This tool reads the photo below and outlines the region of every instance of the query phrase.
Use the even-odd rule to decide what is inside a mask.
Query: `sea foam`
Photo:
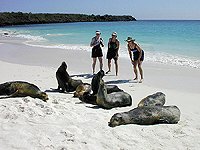
[[[89,45],[73,44],[55,44],[49,43],[47,39],[41,36],[36,36],[28,34],[28,32],[25,34],[24,34],[20,32],[8,30],[0,30],[0,34],[3,35],[4,33],[8,33],[9,36],[14,37],[27,39],[28,40],[24,43],[30,46],[42,47],[47,48],[57,48],[65,50],[78,50],[91,52],[91,48],[92,49]],[[166,64],[170,64],[179,66],[183,66],[195,68],[200,68],[200,59],[176,54],[171,54],[160,51],[151,51],[145,50],[145,62],[152,62]],[[124,58],[129,59],[129,55],[127,50],[127,46],[122,44],[121,44],[119,52],[119,56]],[[49,36],[60,36],[67,35],[69,34],[46,34]],[[108,47],[104,47],[103,50],[104,56],[106,56],[107,48]],[[150,46],[144,43],[143,42],[143,46],[149,47],[145,49],[150,49]]]

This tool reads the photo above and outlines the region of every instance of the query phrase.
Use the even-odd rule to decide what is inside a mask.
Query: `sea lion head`
[[[101,70],[97,73],[97,77],[98,75],[101,79],[102,78],[106,75],[105,74],[103,70]]]
[[[41,99],[44,101],[47,101],[48,99],[48,95],[44,92],[40,92],[39,97]]]
[[[114,114],[111,118],[109,123],[108,121],[108,126],[113,127],[124,124],[124,120],[122,114],[118,113]]]
[[[61,65],[64,69],[67,69],[67,66],[66,62],[63,61]]]
[[[84,89],[84,84],[80,84],[76,89],[76,91],[74,93],[74,97],[81,97],[79,96],[83,95],[85,88]]]

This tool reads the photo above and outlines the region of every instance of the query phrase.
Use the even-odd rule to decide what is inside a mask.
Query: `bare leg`
[[[95,73],[95,69],[96,61],[97,58],[93,58],[93,65],[92,63],[93,75]]]
[[[137,67],[138,61],[136,60],[137,61],[133,61],[133,67],[135,75],[134,81],[135,80],[139,79],[138,78]]]
[[[100,70],[104,69],[103,68],[103,61],[102,57],[98,57],[100,65]]]
[[[108,59],[108,72],[107,70],[106,74],[111,71],[111,59]]]
[[[114,59],[115,63],[115,65],[116,77],[118,74],[118,63],[117,59]]]
[[[139,73],[140,71],[141,80],[138,82],[142,83],[143,77],[142,62],[141,60],[139,64],[138,62]]]

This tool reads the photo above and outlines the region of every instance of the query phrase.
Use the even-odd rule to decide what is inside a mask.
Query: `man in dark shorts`
[[[101,35],[100,31],[96,31],[96,36],[92,38],[92,40],[90,44],[90,45],[92,48],[92,52],[93,64],[92,62],[93,75],[95,72],[95,67],[97,58],[97,56],[100,64],[100,70],[102,70],[103,66],[103,61],[102,59],[103,55],[102,51],[101,46],[104,47],[103,40],[100,36]]]
[[[116,77],[118,74],[118,55],[119,57],[118,53],[119,47],[119,42],[117,38],[117,34],[118,33],[114,32],[113,31],[112,36],[109,40],[108,45],[107,57],[108,61],[108,71],[106,73],[107,75],[110,71],[111,73],[111,59],[114,59],[115,63]]]

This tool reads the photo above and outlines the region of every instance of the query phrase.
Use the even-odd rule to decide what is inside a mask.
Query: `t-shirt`
[[[92,46],[96,46],[102,44],[103,40],[101,37],[97,39],[96,37],[93,37],[91,43]]]

